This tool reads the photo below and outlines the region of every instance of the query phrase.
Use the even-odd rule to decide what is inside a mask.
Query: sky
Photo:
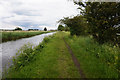
[[[58,23],[56,22],[64,17],[73,16],[74,16],[78,14],[79,14],[79,10],[77,10],[78,6],[73,3],[72,1],[66,0],[0,0],[0,29],[13,29],[17,27],[21,27],[22,29],[26,30],[30,28],[31,30],[31,28],[33,29],[37,28],[38,29],[43,30],[44,27],[46,27],[50,30],[51,29],[57,29]]]

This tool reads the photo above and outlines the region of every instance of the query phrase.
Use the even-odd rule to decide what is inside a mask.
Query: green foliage
[[[66,31],[70,31],[70,28],[67,26],[65,26],[64,30]]]
[[[89,29],[91,34],[93,35],[94,39],[95,39],[100,43],[109,42],[107,41],[111,42],[118,43],[118,40],[116,34],[118,31],[115,25],[119,25],[120,24],[120,17],[119,19],[120,13],[120,3],[116,2],[100,2],[102,3],[96,2],[84,2],[86,3],[80,2],[76,2],[76,5],[77,3],[80,7],[78,8],[81,9],[81,14],[86,17],[87,20],[90,26]],[[84,8],[84,9],[81,8],[85,7]],[[120,27],[120,26],[117,26],[119,27]]]
[[[35,32],[31,31],[33,32],[29,31],[23,32],[24,31],[17,32],[19,31],[15,31],[11,32],[2,32],[2,37],[1,35],[2,39],[1,37],[2,41],[2,42],[11,41],[12,40],[16,40],[22,38],[29,37],[41,34],[45,33],[49,33],[48,32],[34,31]]]
[[[119,47],[113,46],[109,44],[105,43],[107,44],[99,44],[95,41],[94,40],[91,36],[78,36],[80,37],[73,35],[75,36],[66,36],[65,39],[71,47],[75,55],[78,59],[80,61],[81,67],[86,75],[88,79],[89,78],[118,78],[118,74],[120,73],[120,69],[119,67],[120,63],[118,63],[119,61],[118,55],[120,55],[120,52]]]
[[[17,71],[16,69],[10,68],[8,73],[7,73],[5,78],[78,78],[80,77],[79,73],[77,69],[74,65],[72,60],[70,54],[69,54],[64,42],[62,39],[63,39],[61,32],[57,33],[51,36],[45,38],[43,42],[38,46],[34,49],[33,48],[33,53],[35,54],[27,64],[24,65],[26,66],[19,68]],[[43,45],[43,49],[42,47]]]
[[[71,35],[75,35],[79,36],[80,35],[84,35],[89,34],[93,36],[95,40],[99,42],[100,43],[110,42],[111,43],[115,45],[117,45],[117,43],[120,47],[120,35],[117,34],[120,34],[120,17],[119,19],[120,13],[120,3],[118,2],[100,2],[102,3],[98,2],[83,2],[74,0],[74,3],[80,6],[79,7],[78,9],[82,10],[80,11],[81,15],[80,16],[76,16],[72,18],[67,17],[63,19],[62,18],[59,22],[63,24],[64,24],[70,28],[70,31]]]
[[[2,32],[0,30],[0,44],[2,41]]]
[[[51,37],[45,37],[43,41],[46,43],[48,43],[50,38]]]
[[[16,27],[15,30],[22,30],[22,28]]]
[[[59,32],[55,34],[54,35],[44,39],[43,43],[42,43],[35,48],[29,51],[28,50],[28,49],[32,47],[29,46],[23,50],[22,49],[22,53],[23,51],[29,55],[30,56],[27,52],[32,53],[30,52],[34,53],[34,54],[33,58],[29,59],[31,60],[27,62],[23,68],[23,66],[19,67],[19,63],[18,66],[16,66],[20,68],[10,68],[8,73],[7,74],[7,78],[81,78],[77,69],[74,65],[70,54],[69,53],[63,40],[63,36],[64,38],[70,46],[75,55],[79,61],[81,66],[81,68],[84,72],[86,76],[86,78],[118,78],[118,72],[120,72],[118,61],[119,60],[118,56],[120,52],[119,48],[115,46],[114,47],[108,44],[105,44],[101,45],[92,39],[92,36],[75,36],[77,35],[71,36],[70,37],[69,32]],[[24,65],[24,59],[22,59]],[[23,56],[25,59],[27,58]],[[17,61],[16,62],[17,64]]]
[[[59,22],[64,24],[69,27],[71,34],[72,35],[77,35],[77,36],[81,35],[85,35],[87,32],[86,33],[87,29],[87,24],[85,18],[82,16],[76,16],[72,18],[67,17],[63,19],[62,18]]]
[[[26,44],[22,47],[21,48],[18,52],[18,53],[15,54],[19,56],[16,57],[13,57],[13,68],[16,70],[18,70],[23,67],[30,63],[33,59],[34,61],[34,56],[38,54],[37,53],[41,52],[41,50],[46,46],[44,45],[50,41],[48,40],[52,37],[50,35],[49,37],[45,37],[42,43],[37,46],[38,47],[33,48],[32,46],[33,45],[29,43],[27,44]]]
[[[63,31],[64,30],[64,26],[60,25],[58,27],[58,31]]]
[[[20,68],[24,67],[24,66],[30,62],[35,54],[33,51],[32,46],[31,44],[27,44],[23,46],[18,52],[18,53],[15,54],[19,55],[15,58],[14,56],[13,59],[14,69],[17,70]]]

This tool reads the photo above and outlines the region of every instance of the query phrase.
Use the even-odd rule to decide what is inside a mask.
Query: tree
[[[89,23],[90,27],[89,28],[90,33],[93,35],[94,39],[95,39],[100,43],[109,42],[107,41],[112,42],[116,42],[117,40],[116,34],[117,32],[117,28],[113,27],[116,25],[119,25],[120,23],[120,3],[114,2],[100,2],[102,3],[96,2],[81,2],[77,1],[79,2],[74,2],[80,6],[79,9],[81,9],[81,14],[86,18],[88,23]]]
[[[59,21],[57,21],[63,24],[64,24],[69,27],[71,35],[77,35],[77,36],[85,34],[85,33],[87,29],[85,28],[87,28],[87,24],[84,17],[82,16],[76,16],[72,18],[67,17],[63,19],[62,19]]]
[[[45,26],[44,31],[47,31],[47,28]]]
[[[70,31],[69,27],[67,26],[65,26],[64,29],[66,31]]]
[[[63,31],[64,30],[64,26],[60,25],[58,27],[58,31]]]
[[[15,30],[23,30],[21,28],[17,27],[16,26]]]

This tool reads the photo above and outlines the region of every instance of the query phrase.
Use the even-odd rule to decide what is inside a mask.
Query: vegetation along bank
[[[45,33],[52,32],[50,31],[12,31],[6,32],[8,31],[4,31],[0,33],[3,35],[0,35],[1,39],[2,37],[2,42],[11,41],[11,40],[15,40],[23,38],[31,37],[32,36],[39,35]]]
[[[14,65],[10,68],[9,68],[8,73],[7,75],[3,77],[12,78],[83,78],[83,75],[82,75],[80,74],[78,69],[73,60],[73,58],[70,53],[70,51],[71,50],[80,65],[80,70],[81,68],[82,72],[84,75],[84,78],[114,78],[118,78],[118,73],[120,72],[118,62],[118,55],[120,52],[119,48],[115,46],[112,46],[106,43],[107,44],[100,44],[94,40],[92,36],[70,36],[70,33],[68,32],[57,32],[52,36],[46,37],[43,42],[33,49],[32,49],[31,45],[26,45],[17,53],[21,53],[17,58],[13,58]],[[65,43],[64,40],[66,41],[70,48],[70,50],[68,48]]]

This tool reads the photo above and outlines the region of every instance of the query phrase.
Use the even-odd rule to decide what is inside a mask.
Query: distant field
[[[17,39],[29,37],[41,34],[51,32],[49,31],[44,32],[46,31],[2,31],[2,35],[0,35],[1,39],[2,37],[2,42],[10,41],[13,40],[17,40]]]

